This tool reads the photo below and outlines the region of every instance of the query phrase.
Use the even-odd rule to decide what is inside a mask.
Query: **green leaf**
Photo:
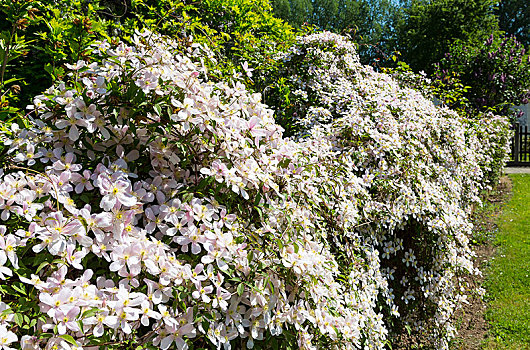
[[[36,270],[36,272],[34,273],[38,274],[45,266],[49,265],[49,263],[45,261],[41,263]]]
[[[158,116],[162,115],[162,109],[160,104],[155,104],[153,107]]]
[[[253,259],[253,256],[254,254],[252,250],[248,253],[247,258],[248,262],[251,263]]]
[[[18,313],[14,315],[14,320],[16,324],[20,327],[22,327],[22,326],[24,322],[23,315],[19,313]]]
[[[82,319],[90,317],[95,315],[100,310],[97,308],[92,308],[83,312],[80,318]]]
[[[59,338],[61,338],[73,345],[77,346],[78,345],[74,338],[72,336],[68,335],[64,334],[66,335],[60,335]]]
[[[243,283],[240,283],[237,288],[237,292],[238,296],[241,296],[243,294],[245,286]]]
[[[11,287],[20,293],[24,295],[26,295],[26,293],[23,286],[22,287],[18,286],[20,285],[14,284],[12,285],[11,286]]]

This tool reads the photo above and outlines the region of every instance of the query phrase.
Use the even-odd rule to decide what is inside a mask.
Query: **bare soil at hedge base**
[[[487,196],[484,210],[478,210],[473,219],[475,227],[475,236],[478,241],[474,249],[476,253],[475,266],[484,272],[490,259],[495,255],[495,247],[492,241],[493,235],[497,229],[496,221],[500,214],[503,206],[509,199],[512,193],[512,184],[510,179],[506,175],[500,179],[499,185]],[[477,350],[483,347],[488,335],[488,324],[485,319],[486,303],[483,298],[475,294],[471,294],[466,305],[454,315],[454,321],[458,328],[458,336],[453,340],[451,349],[456,350]],[[484,276],[470,276],[466,279],[469,284],[469,293],[477,290],[483,286]]]

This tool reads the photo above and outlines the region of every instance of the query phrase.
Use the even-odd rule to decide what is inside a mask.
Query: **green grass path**
[[[488,349],[515,349],[519,350],[530,349],[530,174],[515,174],[510,176],[513,183],[513,196],[504,208],[498,222],[499,228],[496,239],[497,251],[487,270],[486,284],[488,307],[486,318],[491,324],[490,339],[486,347]]]

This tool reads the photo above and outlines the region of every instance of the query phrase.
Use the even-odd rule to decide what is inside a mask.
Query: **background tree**
[[[464,107],[469,112],[482,112],[493,111],[500,114],[515,117],[515,111],[510,107],[528,103],[530,98],[530,57],[523,46],[514,36],[506,37],[491,35],[480,47],[468,47],[463,44],[456,44],[452,46],[450,51],[436,66],[434,75],[435,81],[442,90],[451,91],[459,84],[467,87],[462,97],[449,104],[453,109]],[[467,106],[460,105],[467,101]]]
[[[464,42],[468,45],[481,42],[498,29],[497,18],[494,11],[499,0],[433,0],[429,1],[417,0],[412,2],[410,6],[402,8],[403,14],[396,24],[396,33],[397,47],[402,54],[402,59],[411,65],[413,70],[418,71],[422,70],[431,73],[433,69],[431,65],[443,58],[445,53],[449,51],[450,46],[456,41]]]
[[[371,63],[376,59],[380,59],[394,49],[389,45],[394,34],[393,24],[398,10],[397,2],[389,0],[307,0],[273,0],[272,5],[276,16],[283,19],[296,28],[302,27],[304,23],[312,24],[320,29],[340,33],[349,34],[359,46],[359,53],[364,63]]]
[[[527,47],[530,45],[530,2],[527,0],[502,0],[499,5],[497,12],[499,19],[499,29],[510,35],[515,35],[520,42]]]
[[[326,30],[337,30],[337,18],[339,10],[339,0],[313,0],[313,12],[310,18],[310,23],[316,25],[320,28]]]
[[[291,10],[289,0],[271,0],[271,5],[273,6],[274,14],[276,17],[281,18],[290,18],[291,14]]]

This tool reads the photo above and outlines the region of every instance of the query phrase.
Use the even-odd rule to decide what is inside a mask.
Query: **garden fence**
[[[530,166],[530,134],[528,125],[522,126],[518,123],[513,125],[514,133],[511,142],[511,158],[509,162],[508,161],[508,166]]]

